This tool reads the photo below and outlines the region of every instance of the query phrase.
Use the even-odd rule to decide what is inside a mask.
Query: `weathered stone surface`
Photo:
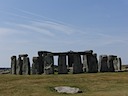
[[[22,75],[22,69],[23,61],[20,56],[17,61],[16,68],[16,74],[18,75]]]
[[[93,54],[93,50],[86,50],[85,53],[88,54]]]
[[[118,62],[117,57],[114,57],[113,60],[114,70],[117,71],[118,71]]]
[[[16,62],[17,64],[16,56],[12,56],[11,59],[11,74],[16,74]]]
[[[108,68],[108,56],[106,55],[100,55],[99,58],[99,72],[108,72],[109,71]]]
[[[52,52],[46,51],[38,51],[38,56],[42,56],[44,54],[50,53]]]
[[[20,54],[19,57],[27,57],[29,55],[27,54]]]
[[[85,55],[83,55],[83,72],[86,72],[86,67],[88,67],[87,64],[87,56]]]
[[[73,54],[71,52],[68,56],[68,67],[72,67],[72,66],[74,59]]]
[[[92,59],[92,65],[93,63],[92,68],[92,72],[94,73],[98,72],[98,65],[97,54],[95,54],[97,53],[93,54]]]
[[[41,74],[40,70],[39,57],[33,57],[32,72],[32,74]]]
[[[114,58],[118,57],[117,56],[111,55],[110,56],[109,54],[108,61],[108,66],[109,72],[115,72],[113,60],[114,62]]]
[[[117,72],[122,70],[122,66],[121,68],[122,65],[122,62],[120,56],[119,58],[115,57],[112,58],[114,58],[113,62],[115,71],[117,71]]]
[[[118,71],[121,71],[122,69],[122,61],[120,57],[118,59],[117,57],[118,65]]]
[[[39,60],[38,60],[40,68],[39,66],[39,68],[40,74],[44,73],[44,56],[42,55],[46,54],[44,53],[48,51],[38,51]]]
[[[22,70],[22,74],[25,75],[30,75],[30,62],[28,57],[23,57],[23,61]]]
[[[73,59],[74,57],[73,61],[74,59],[73,64],[73,74],[76,74],[84,72],[83,71],[83,66],[81,60],[81,56],[78,54],[73,54]]]
[[[55,87],[54,89],[59,93],[68,93],[73,94],[78,93],[82,93],[82,91],[78,88],[66,86],[61,86],[59,87]]]
[[[44,58],[44,74],[54,74],[54,59],[52,54],[50,53],[48,53]]]
[[[67,74],[68,72],[66,62],[66,55],[59,55],[58,60],[58,74]]]
[[[83,61],[84,71],[86,67],[86,72],[90,73],[94,73],[98,72],[98,61],[96,55],[95,53],[95,55],[91,54],[87,54],[83,56]]]

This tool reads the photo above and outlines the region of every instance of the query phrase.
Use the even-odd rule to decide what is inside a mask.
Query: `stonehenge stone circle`
[[[30,66],[30,61],[28,55],[29,54],[20,54],[18,57],[14,56],[11,57],[11,74],[22,75],[39,74],[54,74],[54,71],[57,68],[57,70],[58,74],[66,74],[70,73],[77,74],[86,72],[89,73],[106,72],[119,72],[123,70],[121,69],[122,63],[121,58],[114,55],[100,55],[99,58],[99,62],[97,59],[97,54],[92,52],[94,51],[92,50],[86,50],[88,51],[78,52],[71,51],[65,52],[56,52],[42,51],[38,51],[38,56],[32,58],[32,69]],[[54,66],[54,56],[58,56],[58,67],[57,67],[56,66],[54,70]]]

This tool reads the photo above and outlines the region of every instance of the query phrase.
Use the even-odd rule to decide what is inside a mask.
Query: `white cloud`
[[[54,32],[54,30],[58,32],[61,32],[68,35],[75,33],[77,30],[74,28],[70,27],[67,25],[62,24],[51,21],[46,21],[44,22],[32,22],[33,25],[36,26],[47,29],[48,30],[53,30]]]
[[[3,29],[1,26],[0,31],[0,36],[6,35],[10,34],[15,33],[15,30],[11,29],[12,28],[7,28],[3,27]]]
[[[34,32],[43,34],[53,37],[55,35],[53,33],[48,30],[47,30],[43,28],[36,27],[33,25],[26,24],[28,25],[24,24],[18,24],[16,25],[22,28],[25,28],[26,30],[27,32],[27,30],[34,31]]]

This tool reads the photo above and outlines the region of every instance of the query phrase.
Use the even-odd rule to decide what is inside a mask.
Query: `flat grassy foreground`
[[[27,76],[9,75],[0,75],[0,96],[71,96],[69,95],[74,96],[128,96],[128,72],[123,72],[119,73],[100,73],[80,74],[56,75],[33,75]],[[53,87],[55,87],[56,86],[66,86],[79,87],[83,92],[84,93],[72,94],[60,94],[55,91],[54,91]]]

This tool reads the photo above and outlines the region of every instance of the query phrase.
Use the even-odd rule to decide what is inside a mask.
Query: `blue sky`
[[[122,57],[123,64],[128,64],[128,60],[127,58],[128,54],[127,50],[128,46],[128,37],[127,39],[128,33],[128,1],[126,0],[0,0],[0,45],[1,43],[0,52],[0,67],[10,67],[10,56],[15,55],[26,53],[28,54],[32,64],[32,57],[37,55],[37,51],[44,50],[55,52],[70,51],[68,50],[79,51],[83,51],[92,49],[96,53],[99,55],[104,54],[113,54]]]

